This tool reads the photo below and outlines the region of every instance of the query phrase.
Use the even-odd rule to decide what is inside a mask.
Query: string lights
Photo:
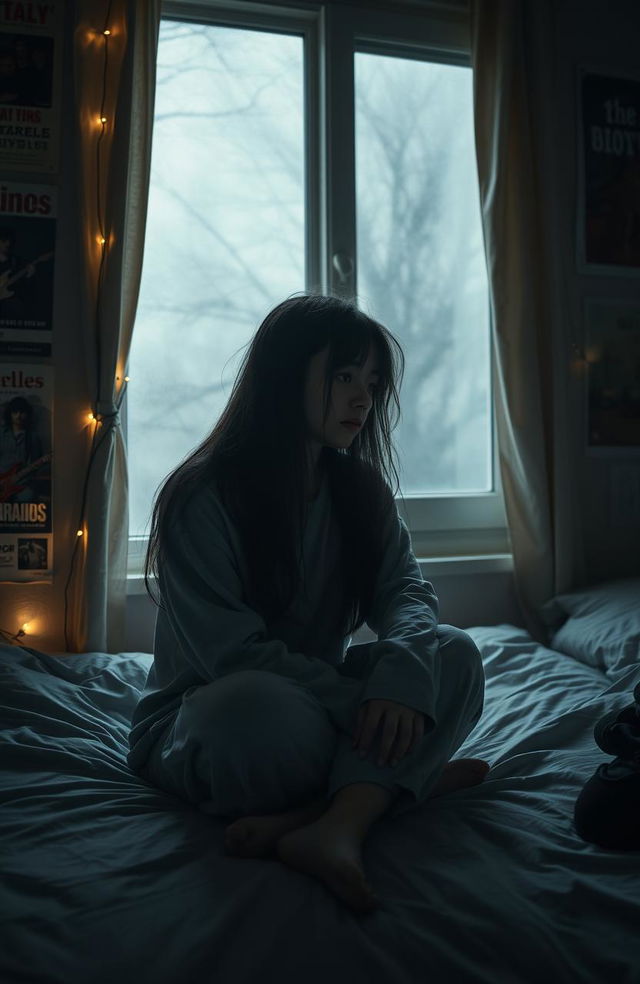
[[[97,374],[98,385],[101,378],[102,353],[101,348],[103,342],[101,301],[106,259],[109,247],[113,245],[114,235],[106,232],[101,197],[101,185],[103,142],[111,122],[106,108],[108,89],[109,47],[123,33],[117,31],[112,23],[112,0],[108,0],[103,29],[91,31],[88,40],[97,49],[102,60],[102,83],[100,109],[89,117],[99,129],[95,147],[96,159],[96,221],[95,241],[100,248],[95,307],[97,358]],[[94,427],[91,435],[92,445],[84,484],[80,518],[76,532],[69,575],[65,589],[65,649],[69,652],[69,641],[67,633],[68,591],[74,568],[79,544],[83,544],[86,553],[88,539],[85,515],[87,493],[91,471],[97,452],[111,429],[119,424],[119,412],[130,377],[117,375],[115,379],[117,396],[115,406],[109,403],[106,409],[97,397],[93,408],[86,416],[87,426]],[[24,621],[14,635],[0,628],[0,635],[11,643],[18,643],[29,631],[33,634],[38,621],[31,618]],[[122,383],[118,393],[118,383]]]
[[[10,634],[4,630],[0,629],[0,634],[7,642],[11,643],[16,642],[26,634],[27,630],[30,626],[30,622],[25,622],[19,629],[15,636]]]
[[[96,144],[96,242],[100,249],[95,305],[97,373],[98,386],[101,376],[103,331],[102,326],[102,292],[108,248],[113,245],[113,235],[106,232],[101,196],[101,184],[103,144],[110,122],[106,107],[108,91],[109,50],[115,36],[111,16],[112,0],[108,1],[103,30],[94,32],[93,38],[102,54],[102,86],[100,110],[92,116],[99,128]],[[80,520],[77,528],[69,576],[65,590],[65,649],[69,651],[69,642],[67,633],[68,591],[76,560],[79,545],[82,544],[86,555],[88,537],[85,516],[87,493],[91,471],[97,452],[111,429],[119,424],[119,414],[129,377],[125,375],[114,405],[105,411],[97,398],[92,411],[87,415],[88,425],[93,425],[91,454],[84,484]],[[119,374],[116,378],[116,393],[121,379]]]
[[[575,375],[582,376],[589,373],[589,367],[601,361],[602,357],[602,347],[597,344],[593,344],[585,348],[576,342],[572,342],[572,349],[571,369]]]

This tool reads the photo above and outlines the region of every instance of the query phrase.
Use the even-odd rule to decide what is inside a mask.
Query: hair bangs
[[[399,405],[398,392],[404,372],[404,357],[401,348],[391,333],[382,325],[358,310],[354,310],[352,318],[340,319],[339,325],[330,333],[329,350],[325,372],[324,399],[324,414],[326,419],[331,398],[332,379],[337,369],[349,365],[356,365],[362,369],[372,348],[377,355],[376,366],[378,377],[376,382],[374,404],[366,429],[380,427],[384,436],[387,440],[399,416]],[[392,426],[389,416],[389,406],[393,400],[398,415]]]

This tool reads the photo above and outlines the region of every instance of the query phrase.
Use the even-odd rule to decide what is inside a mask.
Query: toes
[[[453,760],[448,764],[466,772],[475,774],[484,777],[490,770],[490,764],[484,760],[471,758],[467,759],[461,759]]]
[[[490,764],[483,760],[474,760],[474,769],[478,775],[484,778],[490,770]]]

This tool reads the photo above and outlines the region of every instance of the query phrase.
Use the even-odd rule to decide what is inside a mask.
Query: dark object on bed
[[[634,688],[634,702],[620,710],[607,713],[597,723],[594,729],[595,741],[602,750],[617,757],[610,763],[602,763],[584,786],[576,801],[574,815],[576,830],[581,838],[605,848],[620,850],[640,850],[640,683]]]

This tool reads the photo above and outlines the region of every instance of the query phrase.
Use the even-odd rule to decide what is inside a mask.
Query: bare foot
[[[320,879],[330,891],[357,912],[369,912],[377,907],[378,901],[364,874],[360,842],[346,832],[322,818],[287,834],[278,839],[276,851],[281,861],[290,867]]]
[[[225,828],[224,845],[226,853],[231,856],[249,858],[278,857],[277,846],[278,842],[283,836],[320,818],[327,808],[327,802],[322,798],[305,807],[285,812],[280,814],[249,816],[238,819]],[[490,768],[489,764],[480,759],[459,759],[448,762],[430,796],[434,797],[482,782]]]
[[[327,809],[327,801],[323,798],[307,806],[278,814],[241,817],[225,828],[224,843],[225,851],[228,855],[249,858],[276,856],[276,844],[283,835],[316,819]]]
[[[434,797],[448,793],[458,789],[480,784],[485,778],[490,769],[490,764],[481,759],[467,758],[452,760],[446,765],[439,779],[430,796]]]

